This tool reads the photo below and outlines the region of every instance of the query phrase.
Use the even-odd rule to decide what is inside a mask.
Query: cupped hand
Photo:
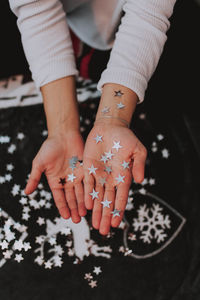
[[[52,192],[55,203],[61,216],[67,219],[71,216],[73,222],[76,223],[80,222],[82,216],[83,216],[87,213],[84,202],[83,175],[83,169],[82,164],[84,144],[80,133],[75,131],[70,131],[62,135],[58,134],[55,136],[49,137],[45,140],[33,161],[31,173],[26,186],[25,191],[26,194],[31,194],[37,187],[41,177],[41,174],[44,172],[48,181],[49,186]]]
[[[100,122],[96,122],[87,139],[85,146],[83,158],[84,173],[85,204],[87,209],[92,209],[92,221],[93,227],[99,230],[100,234],[105,235],[110,231],[110,226],[114,227],[118,227],[122,219],[125,209],[127,203],[129,190],[133,176],[135,182],[140,183],[144,180],[144,174],[145,164],[147,153],[146,149],[143,145],[131,130],[120,124],[107,124]]]

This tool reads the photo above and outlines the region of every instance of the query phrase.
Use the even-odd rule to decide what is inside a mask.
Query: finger
[[[111,214],[112,217],[111,224],[112,227],[118,227],[120,224],[123,217],[124,212],[126,207],[127,202],[129,193],[129,184],[122,184],[124,185],[119,185],[117,188],[115,203],[114,208],[115,209],[120,211],[119,214],[121,216],[114,216],[114,214]]]
[[[37,187],[39,183],[41,176],[41,175],[43,171],[37,164],[33,162],[30,176],[28,180],[27,184],[25,188],[25,192],[27,195],[32,193]]]
[[[72,221],[75,223],[79,223],[81,220],[80,216],[79,216],[77,203],[74,190],[73,187],[69,187],[71,188],[66,188],[64,189],[65,193],[65,195],[67,202],[68,205],[70,210]]]
[[[90,194],[93,190],[94,186],[94,177],[86,171],[84,177],[84,199],[85,205],[87,209],[92,209],[93,207],[93,202],[92,198]]]
[[[98,192],[98,198],[94,199],[93,201],[94,201],[92,213],[92,224],[95,229],[99,229],[102,213],[102,206],[101,201],[103,201],[104,191],[104,187],[101,185],[96,185],[95,187],[95,191]]]
[[[63,190],[59,189],[52,189],[53,196],[56,206],[58,209],[60,214],[63,218],[68,219],[70,217],[70,213],[66,200],[65,195]]]
[[[85,216],[87,212],[84,201],[84,190],[82,182],[75,184],[75,194],[78,204],[78,212],[80,216]]]
[[[134,155],[134,159],[133,163],[132,172],[134,180],[137,183],[141,183],[144,179],[145,164],[147,155],[147,153],[146,149],[138,152]]]
[[[102,235],[106,235],[109,233],[110,229],[112,216],[111,211],[113,210],[115,198],[115,191],[114,187],[110,188],[106,188],[105,190],[104,197],[104,201],[106,201],[106,200],[110,202],[110,201],[112,202],[107,205],[111,207],[103,207],[103,203],[102,206],[102,216],[99,231]]]

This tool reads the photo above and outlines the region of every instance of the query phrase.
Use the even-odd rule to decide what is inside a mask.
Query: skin
[[[73,172],[76,178],[73,182],[67,181],[68,175],[72,173],[72,170],[69,166],[69,159],[73,156],[77,156],[81,161],[83,157],[84,144],[79,129],[79,118],[75,86],[75,80],[74,76],[68,76],[52,82],[42,87],[41,91],[43,98],[48,130],[48,138],[45,140],[33,161],[32,166],[31,173],[25,189],[27,195],[32,193],[37,187],[42,173],[44,172],[48,181],[49,186],[52,192],[55,203],[61,216],[67,219],[71,217],[73,222],[77,223],[81,221],[81,216],[85,216],[87,212],[85,207],[84,200],[83,175],[83,169],[78,162],[76,169]],[[61,177],[66,179],[66,184],[63,185],[59,183]]]
[[[92,223],[94,228],[98,230],[100,234],[105,235],[110,231],[110,227],[118,227],[121,221],[127,202],[129,189],[133,176],[135,181],[139,183],[143,181],[144,177],[145,162],[147,154],[146,149],[132,131],[128,128],[126,123],[130,123],[133,114],[138,100],[137,95],[130,89],[124,86],[112,83],[108,83],[104,85],[94,126],[88,136],[86,141],[85,148],[80,132],[80,127],[74,76],[69,76],[53,81],[41,87],[41,92],[43,97],[48,131],[48,137],[42,145],[33,162],[30,176],[25,189],[27,195],[32,193],[37,187],[43,172],[45,174],[54,198],[55,203],[62,217],[67,219],[71,217],[73,222],[77,223],[81,221],[81,217],[86,215],[88,209],[92,209]],[[101,155],[111,150],[114,155],[106,164],[112,167],[112,172],[108,175],[105,171],[105,165],[101,160]],[[69,159],[73,156],[77,156],[81,161],[83,158],[83,168],[78,162],[76,167],[73,171],[69,165]],[[118,151],[113,148],[113,141],[119,141],[123,148]],[[101,111],[106,106],[110,107],[108,119]],[[100,202],[106,199],[111,202],[110,207],[104,207]],[[93,164],[97,169],[95,174],[90,174],[88,169]],[[120,217],[111,214],[114,208],[120,210]],[[102,142],[97,143],[94,139],[97,134],[102,136]],[[73,173],[76,177],[73,182],[68,181],[68,175]],[[95,189],[98,193],[98,198],[92,199],[91,193]],[[120,97],[114,96],[116,90],[121,90],[124,94]],[[121,165],[123,161],[129,162],[129,168],[124,169]],[[119,175],[124,176],[124,182],[118,183],[116,179]],[[106,184],[103,186],[99,183],[100,177],[106,178]],[[121,102],[126,106],[122,109],[117,109],[116,104]],[[65,178],[66,184],[59,183],[60,178]]]
[[[129,190],[133,177],[136,183],[141,183],[144,178],[144,172],[147,153],[146,149],[135,135],[121,119],[130,122],[138,100],[137,95],[131,90],[118,84],[109,84],[104,85],[99,107],[96,117],[96,121],[87,139],[84,151],[84,172],[85,204],[87,209],[92,209],[92,221],[93,227],[99,230],[100,234],[105,235],[110,231],[110,227],[118,227],[122,219],[127,202]],[[102,154],[110,151],[115,155],[105,164],[110,166],[112,171],[109,177],[105,169],[105,165],[100,159]],[[95,174],[90,175],[87,168],[92,164],[98,168]],[[94,188],[98,193],[99,198],[93,200],[89,194]],[[110,111],[105,115],[109,115],[115,118],[106,118],[102,111],[103,107],[110,107]],[[118,151],[113,148],[113,141],[120,141],[121,148]],[[109,208],[104,206],[100,202],[106,199],[112,202]],[[114,209],[120,210],[120,217],[111,215],[111,211]],[[125,94],[120,97],[114,96],[116,90],[121,90]],[[116,109],[116,104],[122,102],[126,106],[122,109]],[[99,182],[100,177],[106,178],[106,183],[103,187]],[[121,165],[124,161],[129,162],[129,168],[124,169]],[[125,176],[124,181],[119,183],[116,179],[120,175]],[[94,139],[98,135],[102,136],[102,142],[97,143]]]

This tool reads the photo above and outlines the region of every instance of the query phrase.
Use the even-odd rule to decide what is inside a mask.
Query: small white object
[[[16,145],[12,144],[11,144],[8,149],[8,153],[13,154],[13,153],[16,149]]]
[[[104,115],[105,114],[109,112],[110,111],[110,107],[105,106],[101,111]]]
[[[97,134],[95,138],[93,139],[96,141],[96,145],[98,142],[102,142],[102,136],[101,136]]]
[[[25,259],[23,258],[21,252],[20,254],[16,254],[15,259],[18,263],[23,260]]]
[[[72,174],[68,174],[68,178],[67,181],[69,181],[73,182],[76,177],[77,176],[74,176],[73,172]]]
[[[118,181],[118,185],[120,182],[124,182],[124,180],[125,176],[121,176],[119,173],[118,177],[114,178]]]
[[[110,203],[112,203],[112,201],[108,201],[108,199],[106,199],[100,203],[103,204],[103,208],[106,207],[110,208]]]
[[[45,224],[44,218],[38,217],[37,222],[40,226],[44,224]]]
[[[114,144],[112,148],[117,150],[117,153],[119,149],[123,147],[120,145],[120,141],[116,142],[115,141],[113,142]]]
[[[95,266],[93,272],[97,275],[102,272],[100,266],[98,267]]]
[[[124,169],[129,168],[129,162],[123,161],[123,163],[121,164]]]
[[[24,139],[25,135],[23,133],[19,132],[17,135],[17,139],[21,140]]]
[[[121,102],[119,103],[117,103],[117,108],[120,109],[124,108],[126,106]]]
[[[105,154],[108,159],[112,159],[112,155],[113,157],[114,155],[110,150],[109,152],[105,152]]]
[[[106,166],[105,170],[104,171],[108,173],[108,174],[112,172],[112,170],[110,166]]]
[[[92,164],[90,168],[88,168],[89,172],[89,174],[96,174],[96,170],[99,168],[95,168],[93,164]]]
[[[100,161],[103,161],[105,164],[108,160],[108,159],[106,155],[102,155]]]
[[[121,217],[120,216],[120,210],[115,209],[110,213],[113,214],[114,217],[117,216]]]
[[[163,149],[162,152],[163,159],[164,158],[166,158],[166,160],[169,156],[169,151],[167,149]]]
[[[99,192],[97,192],[93,189],[94,190],[90,193],[88,193],[92,196],[92,200],[94,200],[96,197],[98,200],[99,197],[98,196]]]

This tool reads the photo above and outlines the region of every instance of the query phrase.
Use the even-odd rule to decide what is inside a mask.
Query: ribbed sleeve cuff
[[[32,73],[32,78],[34,81],[37,89],[40,90],[40,87],[50,82],[67,76],[74,75],[76,76],[79,75],[79,71],[77,70],[73,55],[72,56],[68,56],[67,59],[65,58],[59,60],[54,57],[49,64],[44,64],[41,66],[37,66],[33,64],[35,67],[32,71],[30,67],[30,69]]]
[[[120,68],[109,67],[103,71],[101,75],[101,77],[97,84],[97,88],[101,93],[102,91],[103,85],[106,83],[114,83],[123,85],[134,91],[137,95],[139,99],[139,103],[143,102],[146,88],[147,88],[147,82],[145,78],[141,75],[138,73],[131,70],[124,69]]]

